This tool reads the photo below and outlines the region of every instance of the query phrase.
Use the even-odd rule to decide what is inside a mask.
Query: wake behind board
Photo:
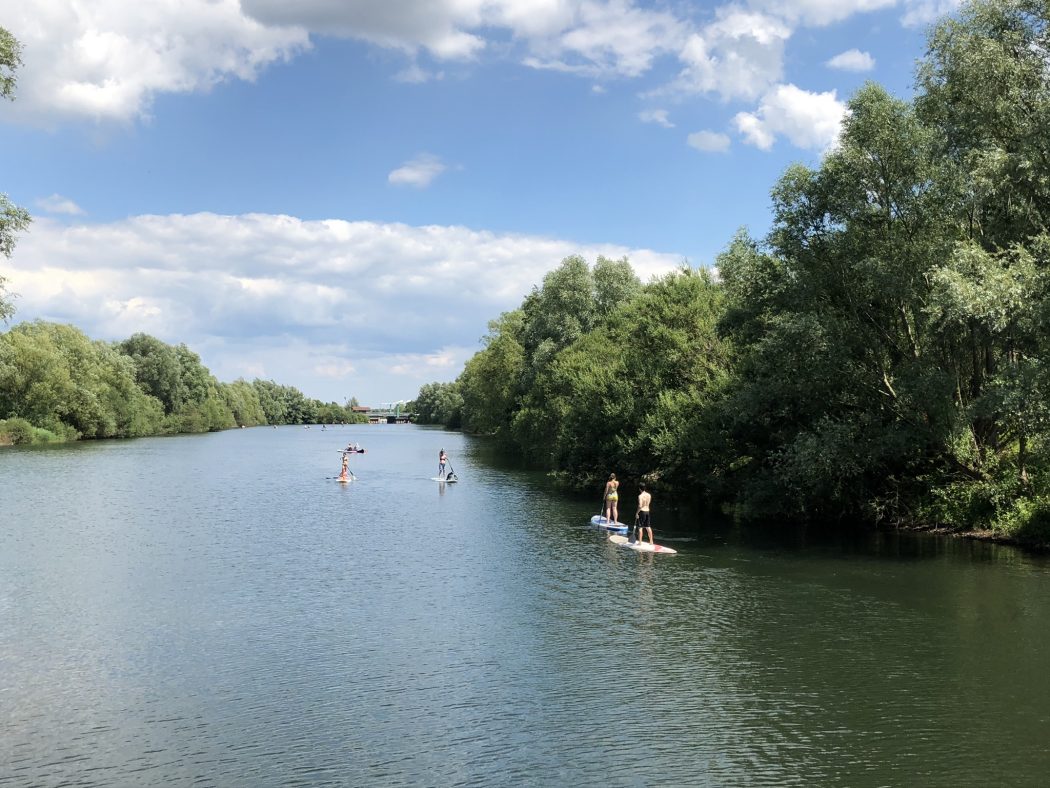
[[[599,515],[593,515],[590,520],[591,524],[608,531],[614,531],[621,534],[627,533],[628,529],[627,525],[618,521],[611,521],[606,517]]]
[[[613,534],[609,536],[609,540],[618,546],[640,552],[646,552],[666,554],[675,554],[678,552],[672,548],[659,545],[651,545],[647,542],[638,541],[633,543],[625,536]]]

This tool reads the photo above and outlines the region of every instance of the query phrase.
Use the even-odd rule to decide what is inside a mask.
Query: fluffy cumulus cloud
[[[489,320],[518,304],[526,292],[567,255],[628,257],[643,280],[677,267],[681,256],[609,245],[580,245],[565,240],[477,231],[455,226],[413,226],[336,220],[305,221],[289,216],[258,214],[231,216],[203,213],[190,215],[142,216],[107,224],[66,224],[40,216],[21,240],[4,273],[19,296],[17,318],[72,322],[94,338],[121,339],[141,330],[170,342],[187,342],[222,379],[263,376],[298,385],[313,396],[335,397],[347,383],[357,381],[359,393],[395,374],[409,391],[415,383],[452,378],[473,351]]]
[[[826,62],[827,66],[834,69],[857,72],[862,72],[871,71],[875,65],[875,59],[868,53],[854,48],[843,52],[833,57]]]
[[[844,104],[837,99],[834,91],[817,93],[804,90],[790,84],[777,86],[763,97],[756,112],[740,112],[734,118],[734,124],[746,142],[764,150],[770,150],[778,136],[784,136],[797,147],[824,151],[832,146],[838,138],[846,108]]]
[[[687,25],[669,13],[641,8],[625,0],[611,0],[607,2],[585,2],[560,4],[565,8],[575,6],[574,14],[562,20],[566,23],[561,31],[533,34],[528,41],[533,54],[525,59],[526,65],[591,76],[614,75],[628,77],[636,77],[648,71],[656,58],[677,52],[688,33]]]
[[[437,177],[447,170],[447,166],[442,162],[440,158],[431,154],[423,153],[389,173],[388,182],[394,185],[426,188]]]
[[[782,77],[784,45],[794,31],[782,18],[733,6],[726,6],[718,11],[716,19],[701,30],[690,35],[679,52],[679,58],[683,65],[676,79],[666,88],[656,93],[712,93],[727,99],[753,100]]]
[[[204,90],[227,78],[253,79],[267,64],[290,57],[309,46],[307,31],[301,27],[266,25],[244,14],[238,0],[181,0],[177,2],[130,2],[126,0],[97,0],[88,4],[71,0],[35,0],[31,2],[7,4],[2,24],[22,42],[24,66],[19,73],[19,100],[8,110],[15,116],[43,123],[70,116],[106,120],[129,121],[148,113],[151,100],[158,92],[188,92]]]
[[[700,151],[707,152],[724,152],[728,151],[731,143],[730,138],[724,134],[707,130],[702,130],[688,135],[687,140],[688,145]]]

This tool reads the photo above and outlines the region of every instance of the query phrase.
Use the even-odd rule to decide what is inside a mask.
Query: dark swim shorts
[[[650,512],[646,511],[640,511],[638,515],[638,527],[643,528],[647,527],[651,527]]]

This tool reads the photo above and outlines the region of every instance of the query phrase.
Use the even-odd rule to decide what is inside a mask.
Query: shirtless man
[[[652,495],[648,492],[644,483],[639,484],[638,509],[636,520],[637,522],[639,542],[644,541],[643,536],[647,530],[650,545],[653,545],[653,535],[650,516],[650,510]]]

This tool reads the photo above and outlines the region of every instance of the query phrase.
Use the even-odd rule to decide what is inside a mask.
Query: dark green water
[[[585,525],[597,503],[558,496],[539,477],[492,463],[483,444],[456,434],[385,424],[331,429],[261,428],[210,435],[0,451],[0,786],[291,785],[935,786],[1047,785],[1050,764],[1050,562],[1006,548],[931,537],[875,536],[843,543],[757,540],[698,521],[669,523],[655,501],[657,539],[680,550],[677,556],[642,555],[618,549]],[[350,461],[360,480],[346,487],[324,478],[338,473],[339,447],[352,439],[369,449]],[[443,446],[462,482],[447,486],[430,481]]]

